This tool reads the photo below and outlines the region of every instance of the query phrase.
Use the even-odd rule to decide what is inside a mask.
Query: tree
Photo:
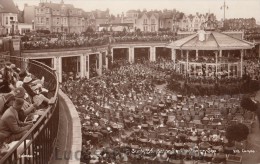
[[[92,28],[89,26],[86,31],[86,33],[93,33],[94,32],[93,28]]]
[[[138,27],[136,30],[137,35],[138,35],[142,32],[141,31]]]
[[[255,112],[257,108],[257,104],[254,102],[252,100],[249,96],[244,96],[242,99],[240,104],[242,108],[243,108],[249,111]]]
[[[241,123],[237,123],[237,124],[232,125],[227,128],[226,133],[226,138],[227,138],[229,142],[235,141],[240,142],[247,139],[247,137],[249,134],[249,129],[246,125]]]

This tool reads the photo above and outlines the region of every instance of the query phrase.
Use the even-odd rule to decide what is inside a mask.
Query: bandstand
[[[242,77],[243,73],[243,57],[247,49],[252,49],[254,46],[254,44],[250,42],[230,36],[226,34],[212,30],[201,30],[192,35],[173,42],[167,45],[168,48],[172,48],[173,58],[174,62],[176,62],[176,70],[182,74],[190,77],[194,76],[199,77],[225,77]]]

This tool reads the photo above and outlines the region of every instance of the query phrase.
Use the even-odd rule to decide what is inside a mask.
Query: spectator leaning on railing
[[[20,98],[16,98],[12,106],[7,109],[1,118],[0,123],[0,140],[2,143],[5,142],[10,143],[10,142],[18,140],[22,138],[33,125],[32,123],[24,123],[20,121],[18,115],[18,111],[23,109],[21,109],[24,103],[24,100]]]
[[[39,107],[42,109],[46,109],[49,104],[53,104],[55,99],[53,98],[49,99],[43,95],[47,95],[48,91],[47,89],[44,89],[44,77],[41,79],[32,79],[31,74],[27,71],[20,71],[12,64],[7,63],[2,70],[2,82],[4,81],[6,83],[1,83],[3,87],[0,90],[0,156],[8,150],[8,144],[14,141],[20,140],[33,125],[29,120],[33,117],[34,119],[39,116],[39,114],[43,112],[39,111],[35,112]]]
[[[0,119],[1,117],[6,110],[13,104],[13,102],[15,99],[14,95],[11,93],[7,93],[0,96]]]

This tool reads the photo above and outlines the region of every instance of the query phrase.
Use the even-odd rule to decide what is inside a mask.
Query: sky
[[[210,12],[216,15],[218,20],[223,19],[224,11],[219,8],[224,5],[224,0],[64,0],[64,3],[69,4],[73,4],[74,7],[81,8],[86,11],[91,11],[96,9],[105,10],[109,8],[111,14],[117,15],[130,9],[151,10],[175,9],[182,12],[186,14],[195,14],[196,12],[203,13]],[[226,18],[250,18],[254,17],[259,25],[260,23],[260,0],[225,0],[228,7],[226,11]],[[14,3],[18,5],[20,10],[22,10],[25,3],[29,5],[37,5],[41,0],[14,0]],[[61,0],[47,0],[47,2],[58,3],[62,2]]]

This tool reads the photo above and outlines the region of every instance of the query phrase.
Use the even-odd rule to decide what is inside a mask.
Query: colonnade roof
[[[200,34],[201,30],[200,32],[172,42],[167,45],[168,48],[178,49],[187,50],[228,50],[247,49],[251,49],[254,47],[254,43],[248,42],[248,41],[235,38],[226,34],[214,31],[204,31]],[[203,40],[200,35],[204,35],[202,38],[205,37],[205,39]]]

